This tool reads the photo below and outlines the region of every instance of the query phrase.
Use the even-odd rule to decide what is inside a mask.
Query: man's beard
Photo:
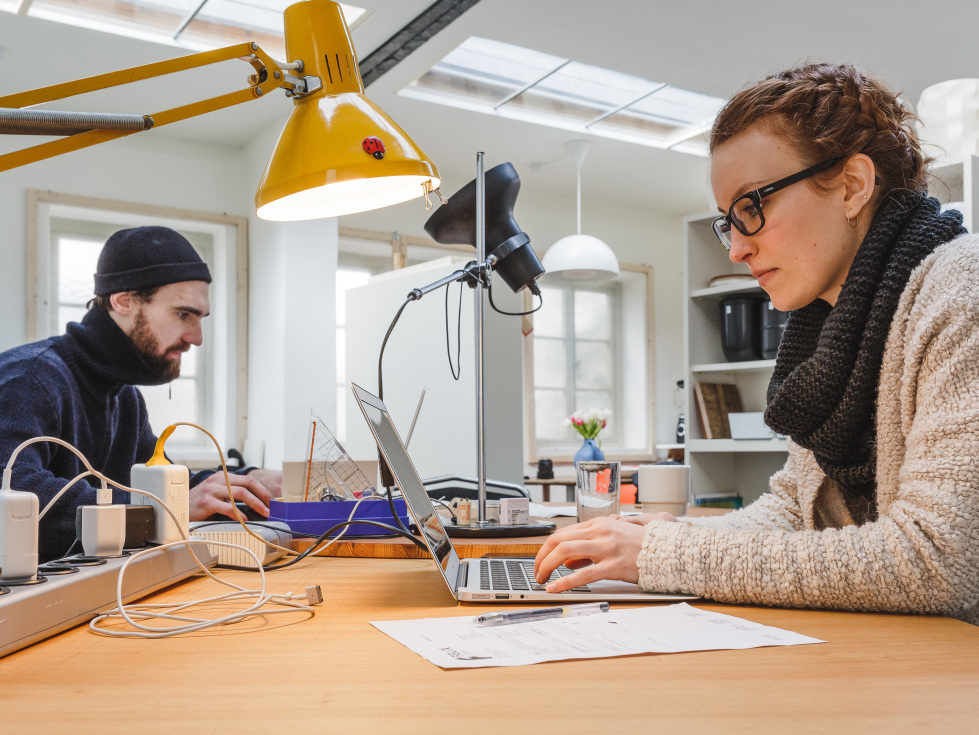
[[[129,336],[137,349],[152,369],[160,375],[164,382],[171,382],[180,376],[180,358],[169,358],[166,353],[175,349],[182,349],[182,345],[174,346],[169,348],[161,354],[159,347],[159,342],[150,330],[143,312],[139,310],[135,317],[132,330]]]

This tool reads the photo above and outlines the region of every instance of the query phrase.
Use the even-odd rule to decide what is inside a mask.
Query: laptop
[[[406,502],[408,508],[450,592],[460,601],[485,602],[505,600],[565,602],[570,601],[671,601],[697,599],[688,595],[671,595],[641,592],[638,585],[614,580],[604,580],[560,593],[547,593],[534,577],[534,560],[526,558],[502,558],[460,559],[417,473],[383,402],[377,397],[351,382],[352,391],[382,454],[387,462]],[[573,573],[563,565],[551,575],[551,580]]]

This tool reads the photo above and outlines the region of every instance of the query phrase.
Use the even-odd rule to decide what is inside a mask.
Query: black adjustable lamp
[[[478,515],[474,525],[466,527],[452,525],[446,529],[451,535],[479,536],[546,535],[557,528],[553,523],[539,523],[521,526],[509,526],[487,520],[486,503],[484,370],[484,290],[488,291],[492,305],[491,278],[495,271],[515,293],[526,287],[540,298],[540,291],[535,281],[545,270],[530,244],[530,237],[523,232],[512,216],[521,180],[511,163],[503,163],[484,173],[483,152],[477,155],[477,174],[475,179],[450,197],[426,222],[425,231],[441,244],[468,244],[476,248],[476,260],[442,279],[420,289],[413,289],[397,313],[382,343],[381,358],[388,338],[406,305],[432,291],[457,281],[466,281],[475,291],[476,382],[477,390],[477,457]],[[394,484],[393,478],[381,456],[381,481],[387,488]],[[379,394],[383,399],[383,383],[379,358]],[[468,479],[460,477],[443,477],[439,480]]]
[[[497,258],[491,267],[515,293],[527,286],[535,295],[541,294],[535,282],[544,272],[544,268],[530,244],[530,237],[523,232],[513,217],[513,210],[520,187],[520,178],[510,162],[496,166],[485,173],[485,255]],[[443,244],[468,244],[479,250],[477,218],[477,180],[473,180],[450,197],[426,222],[423,229],[437,242]]]

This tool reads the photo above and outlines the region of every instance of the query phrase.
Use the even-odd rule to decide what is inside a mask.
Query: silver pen
[[[503,611],[487,613],[476,617],[473,621],[476,625],[491,626],[527,622],[559,617],[569,617],[609,611],[611,605],[607,602],[596,602],[557,607],[544,608],[529,610]]]

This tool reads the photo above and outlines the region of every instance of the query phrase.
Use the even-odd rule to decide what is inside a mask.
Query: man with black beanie
[[[165,385],[179,376],[182,353],[202,342],[201,322],[210,312],[208,292],[211,276],[207,266],[184,236],[166,227],[140,227],[118,231],[108,239],[99,257],[95,279],[95,295],[81,323],[68,323],[65,334],[0,352],[0,460],[5,466],[14,449],[24,440],[43,435],[58,437],[79,449],[99,472],[122,484],[129,485],[131,466],[149,459],[157,442],[149,423],[145,402],[135,385]],[[13,488],[37,493],[42,508],[74,477],[86,470],[74,453],[48,441],[27,446],[18,456],[13,469]],[[95,486],[79,481],[51,507],[40,522],[40,560],[64,556],[75,540],[75,507],[96,503]],[[232,516],[223,476],[206,471],[191,476],[190,520],[201,520],[215,513]],[[281,473],[250,469],[230,477],[235,497],[266,517],[270,498],[281,494]],[[129,503],[129,493],[113,490],[113,503]]]

